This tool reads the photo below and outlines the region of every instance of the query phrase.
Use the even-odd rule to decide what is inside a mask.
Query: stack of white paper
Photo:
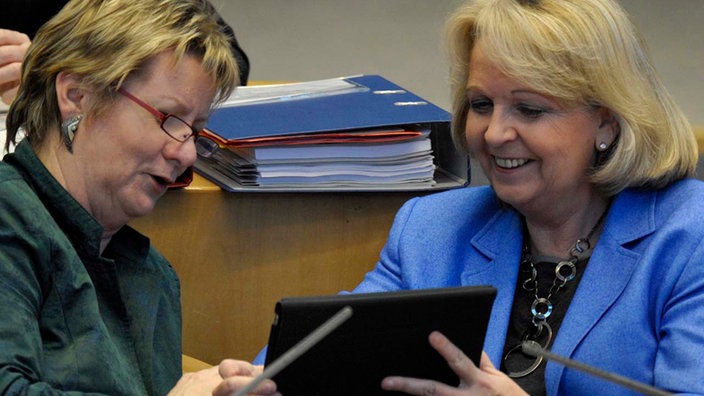
[[[245,186],[257,186],[261,188],[293,188],[297,189],[314,188],[366,187],[375,188],[413,187],[420,188],[433,186],[435,169],[428,130],[419,137],[400,142],[382,143],[329,144],[271,146],[248,148],[221,148],[209,159],[205,160],[209,165]]]

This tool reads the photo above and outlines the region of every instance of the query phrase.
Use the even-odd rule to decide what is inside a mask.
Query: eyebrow
[[[546,94],[542,93],[526,88],[519,88],[510,91],[510,95],[515,95],[522,94],[538,96],[547,100],[553,100],[552,97]],[[482,87],[475,85],[468,85],[465,90],[465,94],[468,95],[477,91],[482,92],[486,92]]]
[[[164,99],[170,102],[174,105],[174,111],[169,113],[181,117],[181,115],[192,112],[192,108],[187,105],[179,98],[175,96],[171,95],[158,96],[159,99]],[[204,116],[201,114],[197,114],[196,117],[192,123],[194,124],[207,122],[207,121],[212,113],[211,107],[208,107],[207,112]]]

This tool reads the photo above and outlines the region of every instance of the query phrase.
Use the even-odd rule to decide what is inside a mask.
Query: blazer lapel
[[[495,287],[498,291],[493,307],[485,339],[484,349],[494,364],[499,367],[504,346],[518,272],[522,242],[522,228],[520,216],[513,210],[501,210],[472,238],[471,243],[475,249],[469,259],[467,270],[462,275],[462,285],[490,285]]]
[[[642,237],[654,231],[654,215],[655,193],[637,193],[628,191],[621,194],[614,202],[605,224],[604,230],[595,248],[552,347],[552,352],[564,356],[571,356],[576,348],[604,314],[614,303],[627,285],[639,259],[638,255],[622,246],[627,243]],[[548,363],[546,370],[546,386],[548,395],[556,395],[565,366]]]

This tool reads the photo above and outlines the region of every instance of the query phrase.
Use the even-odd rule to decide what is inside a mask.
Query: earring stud
[[[603,151],[607,149],[608,147],[608,146],[605,142],[601,142],[598,147],[599,149],[599,150]]]

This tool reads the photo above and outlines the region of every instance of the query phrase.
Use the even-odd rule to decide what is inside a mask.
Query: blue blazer
[[[704,183],[694,180],[683,180],[661,190],[626,190],[616,197],[605,221],[605,226],[552,347],[552,352],[674,392],[704,394]],[[494,285],[498,290],[485,341],[485,350],[497,368],[500,364],[517,280],[522,241],[521,217],[517,212],[500,203],[490,187],[476,187],[449,191],[410,200],[398,212],[379,262],[354,291],[364,292],[474,285]],[[632,394],[629,390],[554,363],[548,363],[545,378],[548,395],[583,395]]]

